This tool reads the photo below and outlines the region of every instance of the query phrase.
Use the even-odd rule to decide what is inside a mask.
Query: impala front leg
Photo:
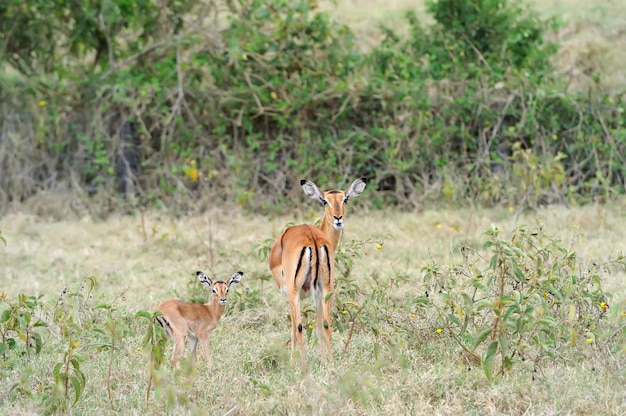
[[[212,359],[212,355],[209,344],[208,339],[208,334],[200,338],[201,340],[202,346],[204,353],[206,359],[209,364],[211,368],[213,364]]]

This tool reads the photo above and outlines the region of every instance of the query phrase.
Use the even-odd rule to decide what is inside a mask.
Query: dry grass
[[[140,217],[120,216],[98,223],[87,217],[77,220],[49,221],[24,213],[11,213],[0,220],[0,229],[8,244],[0,249],[3,291],[14,297],[17,293],[43,294],[46,305],[52,304],[65,286],[77,287],[79,281],[93,274],[99,283],[92,302],[112,304],[121,316],[131,316],[139,310],[152,310],[160,301],[172,297],[188,298],[194,271],[200,269],[222,278],[241,268],[245,279],[231,291],[227,314],[211,337],[216,365],[211,371],[201,358],[195,375],[163,369],[148,410],[145,406],[148,355],[140,349],[145,323],[136,321],[118,348],[112,368],[112,403],[108,401],[105,388],[110,353],[85,346],[82,352],[88,383],[84,397],[71,412],[75,414],[103,413],[146,414],[226,414],[236,415],[265,414],[620,414],[626,410],[624,354],[610,357],[590,347],[584,361],[548,365],[540,375],[522,367],[489,385],[479,367],[467,363],[450,340],[437,335],[419,316],[409,324],[415,333],[407,337],[382,321],[379,334],[357,331],[346,355],[339,355],[347,334],[335,332],[333,344],[338,360],[329,367],[320,366],[317,346],[308,346],[310,374],[303,377],[290,361],[284,343],[290,337],[286,303],[272,282],[259,279],[270,275],[266,264],[255,257],[253,245],[277,234],[287,221],[310,220],[321,213],[315,208],[274,219],[242,214],[238,209],[217,209],[195,217],[175,218],[152,212],[146,215],[144,233]],[[513,228],[515,213],[508,210],[427,210],[420,212],[371,211],[357,204],[349,206],[345,241],[385,239],[382,251],[367,243],[363,259],[357,260],[352,274],[367,288],[374,285],[374,275],[384,280],[407,275],[406,284],[392,288],[401,315],[403,301],[414,296],[422,276],[420,268],[433,260],[443,265],[455,263],[460,243],[479,244],[487,227],[493,223],[505,231]],[[584,262],[613,258],[626,251],[625,201],[611,205],[576,208],[551,207],[519,216],[518,224],[543,220],[549,233],[571,241]],[[6,381],[0,389],[1,414],[41,413],[42,403],[7,391],[23,371],[18,367],[0,367]],[[31,385],[34,391],[50,382],[52,368],[62,349],[49,334],[42,354],[30,360],[23,358],[17,362],[34,366]],[[607,276],[606,286],[617,293],[616,303],[626,296],[624,273]],[[246,307],[242,300],[254,294],[260,297],[253,307]],[[178,404],[167,406],[169,394],[178,395]],[[580,230],[586,236],[579,242],[574,238]]]

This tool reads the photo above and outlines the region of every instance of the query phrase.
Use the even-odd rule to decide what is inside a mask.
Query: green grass
[[[463,353],[446,333],[438,334],[433,319],[414,313],[413,298],[423,293],[421,268],[434,261],[443,267],[460,262],[458,247],[464,241],[478,247],[485,239],[484,232],[493,222],[506,232],[514,227],[515,212],[507,210],[426,210],[422,212],[369,211],[357,203],[349,207],[344,245],[351,247],[351,240],[372,241],[362,247],[362,259],[355,258],[351,276],[359,282],[361,292],[356,301],[363,301],[376,286],[394,281],[376,309],[367,312],[371,322],[355,332],[345,354],[341,353],[347,341],[347,332],[333,332],[334,364],[322,365],[314,336],[307,344],[308,375],[301,375],[298,360],[289,361],[287,303],[278,293],[265,262],[256,257],[254,245],[278,234],[284,223],[314,218],[321,213],[313,207],[302,214],[272,218],[242,214],[237,208],[216,209],[199,216],[176,218],[148,212],[145,222],[145,239],[140,217],[115,217],[100,223],[88,218],[50,222],[24,213],[7,215],[0,222],[8,246],[0,248],[2,289],[10,300],[19,294],[42,295],[43,309],[36,314],[51,325],[42,334],[44,346],[40,354],[27,358],[10,351],[0,365],[4,382],[0,388],[1,414],[41,414],[45,408],[42,398],[53,384],[52,367],[62,360],[66,347],[51,316],[64,287],[70,288],[62,297],[66,310],[78,317],[83,328],[92,320],[104,333],[85,332],[75,352],[80,358],[87,382],[83,397],[66,414],[164,414],[394,414],[621,414],[626,410],[626,356],[605,338],[590,346],[581,338],[577,358],[544,363],[536,374],[531,363],[522,364],[489,384],[479,364]],[[195,372],[173,371],[166,365],[158,371],[146,409],[149,355],[141,345],[148,321],[133,317],[137,311],[151,311],[163,300],[174,297],[185,299],[202,293],[191,273],[198,269],[223,279],[239,268],[245,272],[243,281],[231,290],[226,314],[210,338],[215,365],[211,370],[201,357]],[[583,264],[614,258],[626,251],[624,201],[607,206],[572,208],[553,207],[519,215],[518,224],[530,224],[540,218],[548,232],[572,243]],[[605,274],[604,288],[615,293],[610,303],[611,320],[623,342],[625,319],[618,314],[626,305],[626,287],[623,270]],[[120,336],[113,349],[105,323],[106,309],[94,308],[99,304],[109,305]],[[26,385],[32,396],[9,390],[28,369],[32,369]],[[98,283],[91,297],[79,286],[89,276],[94,276]],[[169,340],[165,357],[169,360],[172,344]],[[382,249],[377,250],[375,242],[385,240]]]

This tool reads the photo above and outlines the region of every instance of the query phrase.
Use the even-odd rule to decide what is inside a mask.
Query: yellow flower
[[[604,310],[605,310],[609,307],[608,306],[605,302],[601,302],[600,305],[600,307]]]
[[[436,329],[437,334],[441,334],[442,333],[442,329],[441,328],[437,328],[437,331]]]
[[[625,318],[626,318],[626,311],[622,312],[621,316]]]
[[[3,291],[0,295],[0,297],[2,300],[6,299],[6,292]]]
[[[247,60],[247,54],[243,53],[242,56],[242,60],[245,60],[243,61]]]
[[[309,324],[308,327],[309,330],[312,330],[314,328],[312,324]]]
[[[185,164],[182,169],[186,176],[192,180],[192,182],[196,182],[198,180],[199,176],[199,172],[197,168],[197,165],[196,160],[190,159],[185,159]]]
[[[413,320],[414,319],[416,318],[416,314],[415,313],[411,313],[410,316]]]
[[[195,168],[188,168],[190,169],[186,169],[185,173],[187,177],[188,177],[193,181],[191,182],[195,182],[198,180],[199,174],[197,169]]]
[[[439,222],[436,226],[437,229],[441,229],[442,227],[442,226]]]
[[[340,312],[344,315],[346,315],[348,313],[347,310],[344,309]]]
[[[40,100],[38,103],[39,107],[43,107],[47,105],[47,102],[44,100]]]
[[[456,230],[457,229],[453,226],[452,226],[449,228],[450,232],[455,232]]]
[[[277,97],[277,93],[275,91],[271,91],[270,95],[273,100],[275,100],[279,97]]]
[[[376,246],[376,247],[378,250],[382,249],[383,245],[382,243],[378,243]]]
[[[511,206],[509,206],[508,210],[509,212],[513,212],[514,210],[515,209]]]
[[[594,341],[593,338],[588,338],[586,339],[587,343],[592,344],[593,344]]]

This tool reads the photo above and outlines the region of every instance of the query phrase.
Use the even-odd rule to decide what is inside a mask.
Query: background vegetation
[[[2,137],[0,144],[0,206],[50,193],[65,193],[64,202],[75,212],[85,204],[93,215],[105,215],[121,206],[166,206],[182,210],[207,207],[208,199],[234,201],[245,209],[280,211],[298,190],[297,181],[305,175],[323,182],[344,182],[361,174],[370,177],[381,192],[371,203],[379,207],[386,203],[411,208],[438,201],[528,207],[554,202],[575,204],[624,192],[623,84],[607,85],[608,48],[588,46],[588,55],[577,53],[577,62],[566,62],[562,52],[577,25],[541,15],[523,3],[501,0],[479,1],[472,0],[417,3],[402,14],[370,24],[369,33],[335,20],[332,5],[306,0],[295,1],[218,0],[54,2],[2,2],[0,90]]]

